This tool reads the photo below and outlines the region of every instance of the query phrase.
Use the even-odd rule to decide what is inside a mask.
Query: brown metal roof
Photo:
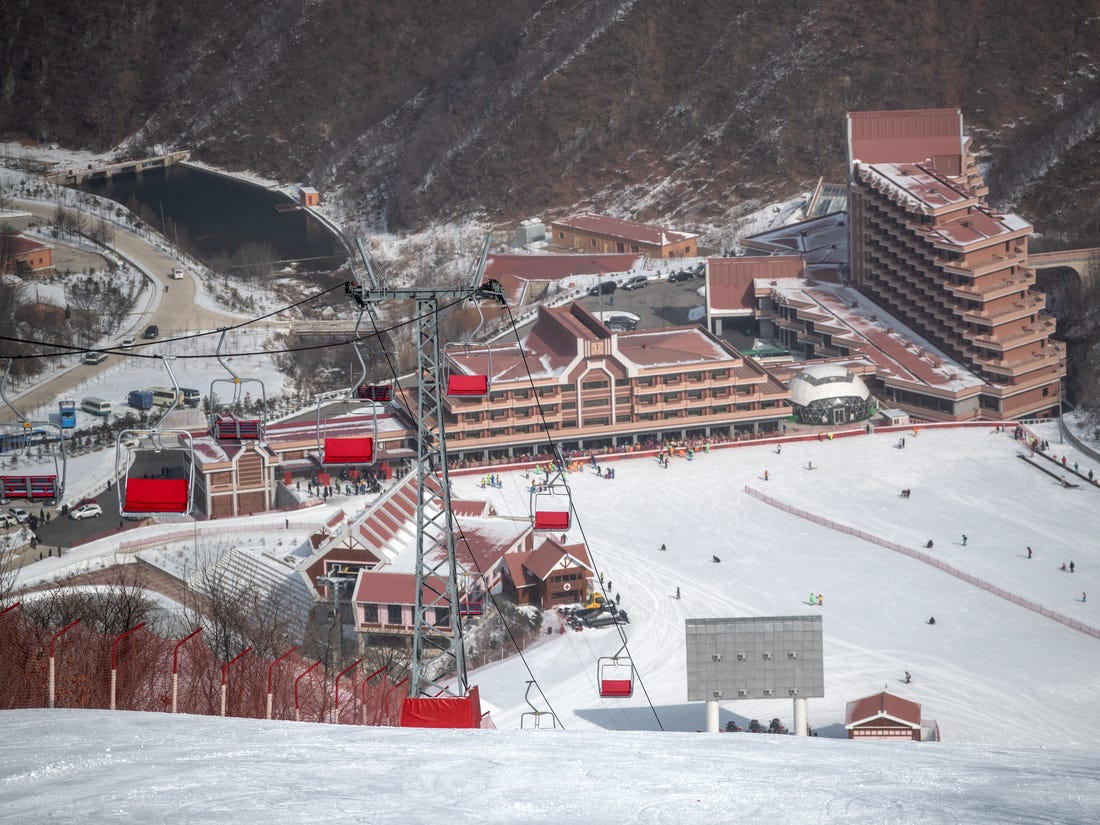
[[[671,230],[661,226],[630,221],[592,213],[582,213],[577,215],[564,218],[553,222],[551,226],[562,226],[584,232],[603,235],[633,242],[664,246],[698,238],[697,234]]]
[[[355,596],[355,601],[361,603],[414,605],[416,601],[416,574],[406,573],[365,572],[360,575],[359,584]],[[436,597],[436,592],[445,592],[446,583],[440,577],[428,577],[422,590],[422,602],[429,602]]]
[[[919,162],[943,155],[961,155],[963,151],[963,140],[961,111],[957,108],[848,112],[849,162],[858,161],[865,163],[890,163]]]
[[[538,254],[497,254],[488,257],[484,277],[499,279],[505,275],[510,275],[523,280],[560,280],[577,275],[598,275],[629,272],[636,268],[645,258],[639,254],[616,254],[602,255],[580,254],[544,255]]]
[[[919,703],[904,699],[884,691],[880,693],[847,703],[845,727],[849,727],[877,719],[885,718],[913,728],[919,728],[921,724],[921,707]]]
[[[778,255],[774,256],[751,256],[731,258],[710,258],[707,263],[707,294],[708,309],[718,312],[737,310],[753,310],[756,304],[753,286],[753,279],[801,278],[804,270],[804,263],[801,255]]]

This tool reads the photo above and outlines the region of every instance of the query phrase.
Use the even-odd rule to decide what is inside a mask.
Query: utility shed
[[[904,740],[922,741],[921,705],[884,691],[880,693],[850,702],[847,704],[845,725],[849,739]]]

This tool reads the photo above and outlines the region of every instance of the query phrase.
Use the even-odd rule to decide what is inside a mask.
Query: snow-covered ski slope
[[[565,728],[658,729],[696,731],[704,726],[703,705],[686,701],[684,622],[686,618],[818,614],[823,616],[826,697],[809,701],[809,724],[823,735],[842,735],[845,703],[886,688],[921,703],[926,718],[938,720],[945,741],[1095,746],[1100,744],[1100,713],[1092,697],[1100,685],[1100,640],[1062,625],[915,559],[777,509],[744,492],[747,486],[784,503],[927,554],[1023,599],[1100,629],[1095,603],[1079,601],[1083,592],[1100,591],[1100,489],[1086,485],[1070,490],[1016,458],[1022,445],[990,428],[922,429],[898,450],[898,433],[786,444],[778,455],[773,444],[717,450],[661,468],[652,458],[617,460],[615,480],[599,479],[591,469],[569,476],[578,516],[568,539],[588,541],[596,565],[629,613],[628,644],[640,677],[633,699],[605,700],[597,696],[597,657],[615,654],[621,644],[613,627],[543,638],[525,655],[532,677],[517,656],[472,674],[499,727],[518,726],[527,678],[535,678]],[[522,474],[505,474],[503,490],[480,489],[478,476],[456,476],[458,495],[488,496],[503,514],[526,514],[529,498]],[[780,718],[791,724],[791,701],[725,701],[721,721]],[[823,607],[809,607],[809,593],[824,594]],[[1077,571],[1072,575],[1058,568],[1072,559]],[[914,674],[911,685],[901,682],[905,670]]]

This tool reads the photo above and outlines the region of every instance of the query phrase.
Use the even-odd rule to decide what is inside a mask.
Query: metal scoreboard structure
[[[822,637],[822,617],[819,615],[686,619],[687,700],[707,702],[707,730],[717,730],[718,702],[736,700],[789,698],[794,700],[794,732],[805,735],[805,699],[824,697],[824,679]]]

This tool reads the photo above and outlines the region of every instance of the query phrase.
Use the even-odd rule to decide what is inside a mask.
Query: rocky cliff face
[[[4,136],[103,149],[120,145],[138,153],[155,144],[187,147],[211,163],[339,191],[368,227],[396,230],[473,214],[501,222],[589,207],[636,219],[662,218],[705,230],[765,202],[806,189],[820,176],[843,180],[844,111],[855,109],[958,106],[988,168],[994,198],[1018,209],[1044,230],[1074,241],[1096,242],[1095,194],[1088,189],[1098,178],[1098,3],[1035,4],[1016,0],[945,0],[916,4],[861,0],[606,0],[466,0],[459,4],[386,0],[101,0],[69,5],[16,0],[9,5],[0,52],[0,131]]]

